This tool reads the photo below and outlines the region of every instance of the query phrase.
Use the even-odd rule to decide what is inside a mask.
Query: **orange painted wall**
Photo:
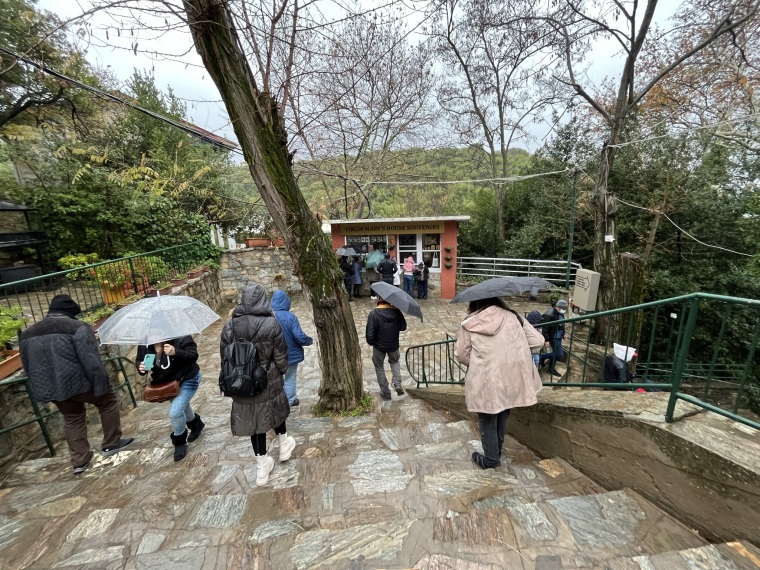
[[[444,232],[441,238],[441,298],[448,299],[452,299],[456,294],[456,271],[458,222],[454,221],[445,221]],[[445,249],[450,246],[451,252]],[[445,267],[447,264],[451,264],[450,268]],[[450,256],[452,260],[446,260]]]
[[[341,247],[345,245],[345,237],[341,233],[340,225],[336,224],[331,224],[331,234],[332,246],[334,251]]]

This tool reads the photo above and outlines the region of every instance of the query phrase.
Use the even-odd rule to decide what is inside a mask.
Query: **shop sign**
[[[365,224],[340,224],[341,235],[346,236],[352,236],[372,234],[435,233],[444,233],[445,221],[431,221],[429,222],[409,222]]]

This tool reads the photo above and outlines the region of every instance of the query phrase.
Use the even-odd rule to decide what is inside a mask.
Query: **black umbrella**
[[[554,286],[550,281],[536,277],[496,277],[477,284],[457,294],[451,303],[467,302],[496,297],[517,295],[528,291],[535,292],[540,288],[548,288]]]
[[[339,255],[344,256],[348,256],[352,257],[357,255],[357,252],[351,247],[341,247],[335,252]]]
[[[417,317],[422,321],[423,317],[420,305],[408,294],[394,285],[381,281],[376,281],[371,285],[371,289],[380,297],[397,308],[402,312],[409,315]]]

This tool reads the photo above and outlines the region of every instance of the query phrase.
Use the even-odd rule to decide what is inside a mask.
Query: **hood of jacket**
[[[394,306],[390,304],[386,303],[379,303],[376,308],[381,310],[374,311],[379,319],[385,322],[392,322],[398,319],[400,311]]]
[[[498,333],[504,325],[508,312],[496,306],[490,306],[475,313],[463,321],[462,327],[471,332],[488,336],[492,336]]]
[[[239,304],[233,309],[232,316],[235,317],[245,315],[272,315],[272,309],[265,290],[261,285],[257,284],[246,285],[243,291]]]
[[[272,310],[277,311],[290,311],[291,307],[291,301],[289,295],[285,291],[278,289],[273,294],[271,302],[271,306]]]

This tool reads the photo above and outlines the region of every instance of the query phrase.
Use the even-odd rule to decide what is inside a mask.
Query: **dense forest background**
[[[573,259],[590,268],[594,263],[597,180],[608,130],[605,120],[570,91],[550,85],[550,72],[522,77],[503,92],[494,87],[505,73],[535,68],[535,61],[517,56],[524,47],[472,33],[484,18],[497,16],[499,5],[478,12],[478,2],[440,4],[425,39],[413,41],[400,23],[360,14],[333,30],[344,42],[314,39],[309,57],[295,62],[316,72],[292,80],[286,122],[297,134],[290,139],[299,186],[313,212],[324,218],[470,215],[471,221],[461,226],[460,255],[564,259],[572,211],[575,231]],[[38,208],[40,225],[50,234],[54,259],[72,253],[96,253],[103,259],[208,237],[211,223],[238,237],[267,228],[269,216],[237,151],[211,144],[130,107],[98,97],[4,54],[0,88],[0,199]],[[615,196],[616,243],[621,250],[642,256],[646,273],[645,300],[701,291],[755,298],[760,296],[758,257],[759,219],[757,122],[754,89],[758,81],[755,51],[743,50],[738,67],[725,55],[705,54],[685,71],[662,84],[628,115],[607,184]],[[90,64],[72,28],[27,0],[0,0],[0,46],[173,120],[189,124],[186,103],[149,70],[136,70],[126,84]],[[644,78],[683,36],[666,45],[647,44],[641,67]],[[530,124],[539,117],[555,126],[542,142],[532,139]],[[684,4],[681,24],[693,22],[708,9],[697,1]],[[597,85],[597,97],[612,106],[614,84]],[[481,66],[496,49],[501,67]],[[757,41],[755,16],[751,29],[738,39]],[[531,6],[507,2],[511,15]],[[544,60],[542,69],[552,70],[561,60]],[[717,122],[722,128],[703,128]]]

